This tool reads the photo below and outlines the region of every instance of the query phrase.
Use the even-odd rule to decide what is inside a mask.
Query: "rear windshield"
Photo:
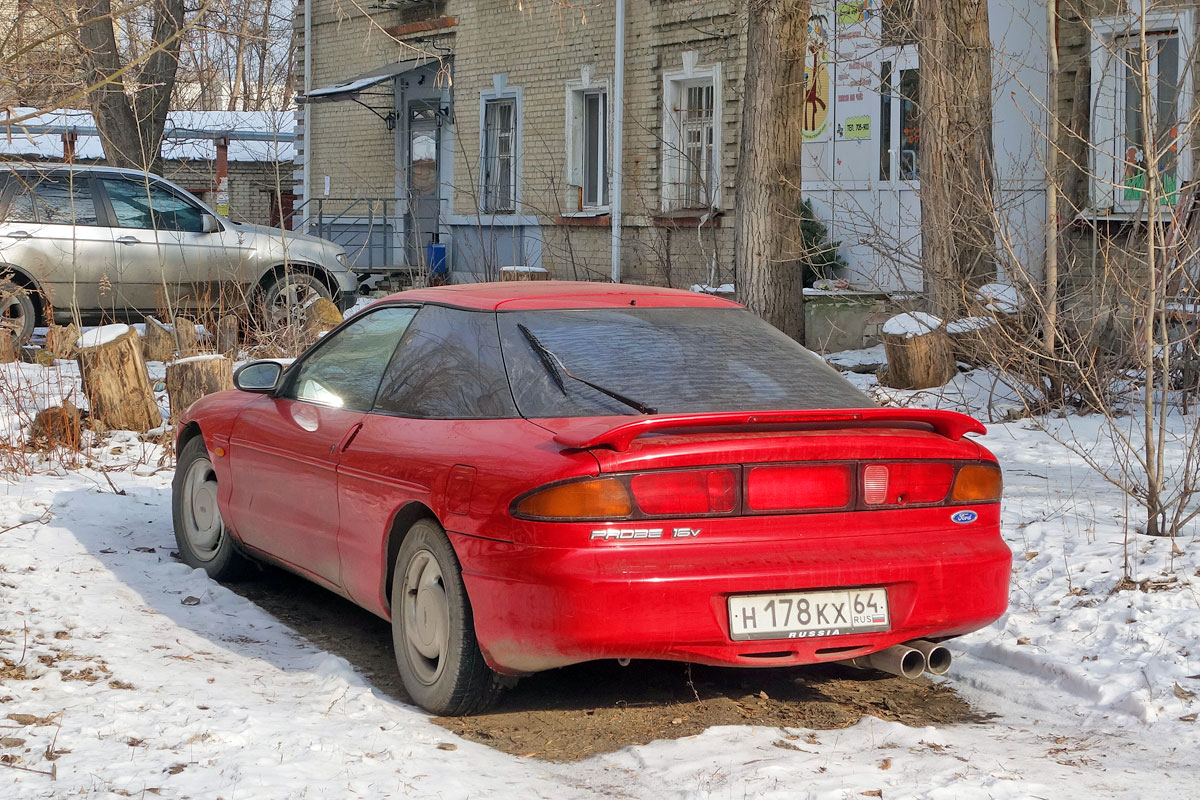
[[[659,413],[690,413],[718,411],[871,407],[875,404],[824,361],[748,311],[741,309],[683,308],[632,308],[504,312],[497,314],[505,365],[519,412],[526,417],[569,417],[642,413],[633,407],[566,375],[564,371]],[[562,381],[561,389],[548,365]]]

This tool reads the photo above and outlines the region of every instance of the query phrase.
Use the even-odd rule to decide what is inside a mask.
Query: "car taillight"
[[[1002,492],[1002,472],[996,464],[971,464],[961,467],[955,479],[951,499],[952,503],[986,502],[1000,500]]]
[[[658,470],[585,478],[548,485],[518,497],[510,509],[517,518],[550,521],[617,521],[674,517],[697,517],[738,514],[743,515],[887,509],[999,501],[1002,485],[999,467],[990,463],[928,460],[924,461],[809,463],[773,464]]]
[[[843,464],[819,465],[788,465],[755,467],[750,469],[747,478],[747,505],[749,509],[759,511],[777,511],[842,508],[849,504],[853,494],[853,472],[850,465]]]
[[[625,484],[619,479],[610,477],[585,480],[555,485],[526,496],[517,503],[515,511],[521,517],[564,520],[575,519],[592,519],[627,518],[633,511],[631,498]]]
[[[869,464],[863,468],[863,504],[870,506],[898,506],[939,503],[946,499],[954,476],[954,465],[947,462],[891,462],[884,464]]]
[[[630,486],[638,507],[648,515],[690,515],[731,512],[736,507],[736,473],[731,469],[712,470],[694,470],[671,472],[652,472],[633,475],[630,479]]]

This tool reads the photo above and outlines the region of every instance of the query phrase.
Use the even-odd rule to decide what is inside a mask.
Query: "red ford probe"
[[[667,659],[718,665],[773,667],[848,660],[911,676],[948,667],[950,654],[937,643],[997,620],[1006,607],[1011,555],[999,534],[1000,470],[993,455],[965,435],[986,430],[970,417],[943,411],[877,408],[824,362],[732,301],[677,290],[598,283],[516,282],[414,290],[390,296],[346,321],[293,363],[253,362],[238,370],[235,390],[209,396],[192,405],[179,424],[173,498],[175,532],[183,561],[222,579],[252,558],[277,563],[392,621],[398,669],[414,701],[435,714],[473,714],[493,702],[512,677],[593,659]]]

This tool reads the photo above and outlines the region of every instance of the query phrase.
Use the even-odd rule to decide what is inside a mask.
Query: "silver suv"
[[[27,341],[36,324],[71,321],[74,308],[87,321],[101,316],[127,318],[133,313],[208,311],[216,308],[261,307],[271,321],[318,295],[331,299],[344,309],[354,302],[358,281],[348,268],[345,249],[327,240],[260,226],[234,223],[220,216],[190,193],[155,174],[99,166],[0,166],[0,325],[14,332],[20,342]]]

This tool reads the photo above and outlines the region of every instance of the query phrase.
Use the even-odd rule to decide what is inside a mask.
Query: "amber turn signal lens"
[[[613,478],[602,478],[563,484],[548,488],[526,497],[518,503],[516,510],[517,516],[555,519],[599,519],[628,517],[632,512],[632,504],[628,491],[622,482]]]
[[[951,503],[959,503],[989,501],[996,501],[1001,498],[1002,488],[1002,477],[1000,469],[996,465],[986,464],[962,466],[956,477],[951,497]]]

